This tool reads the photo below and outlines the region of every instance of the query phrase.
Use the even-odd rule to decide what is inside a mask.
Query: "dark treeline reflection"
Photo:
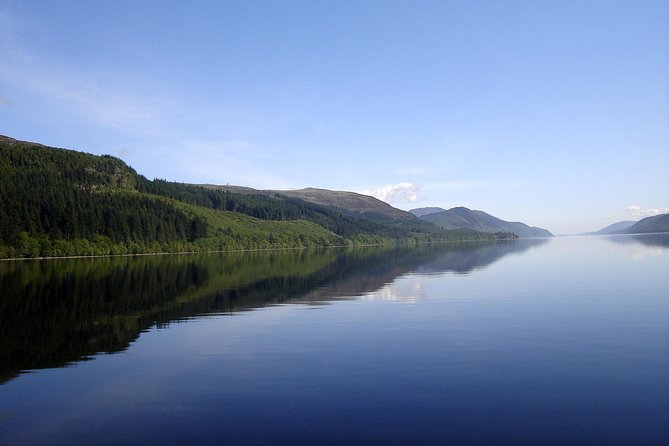
[[[465,273],[487,265],[510,253],[521,251],[546,241],[519,240],[487,243],[439,244],[404,247],[385,247],[239,253],[52,260],[0,263],[0,384],[26,370],[65,366],[75,361],[87,359],[97,353],[123,351],[144,330],[187,318],[209,314],[231,313],[284,302],[323,302],[334,299],[351,297],[379,289],[399,276],[413,271]]]

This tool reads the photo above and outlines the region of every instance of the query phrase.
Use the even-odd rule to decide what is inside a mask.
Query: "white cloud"
[[[637,205],[629,205],[626,210],[626,214],[629,218],[633,220],[637,220],[648,217],[666,213],[669,213],[669,208],[658,208],[644,209]]]
[[[386,202],[390,203],[402,200],[402,201],[415,202],[418,198],[418,193],[422,189],[422,185],[406,182],[393,185],[388,185],[372,190],[367,190],[360,192],[363,194],[372,196]]]

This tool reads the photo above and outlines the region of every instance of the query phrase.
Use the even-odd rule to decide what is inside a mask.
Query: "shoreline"
[[[68,256],[34,257],[0,258],[0,262],[42,260],[82,259],[130,257],[169,255],[213,254],[218,253],[234,253],[293,250],[320,249],[367,247],[397,245],[403,242],[397,242],[395,243],[387,243],[365,244],[343,245],[310,246],[302,247],[287,247],[240,249],[222,250],[200,251],[159,252],[148,253],[126,254],[85,255]],[[494,239],[488,240],[474,239],[452,240],[410,242],[413,244],[429,244],[474,242],[516,241],[520,239],[506,238],[508,239]]]

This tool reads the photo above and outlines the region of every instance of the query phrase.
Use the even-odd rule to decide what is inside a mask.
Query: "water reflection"
[[[408,280],[410,281],[395,282],[387,285],[375,292],[363,296],[364,300],[375,300],[396,302],[413,303],[427,299],[426,294],[423,289],[422,281],[418,280]]]
[[[531,248],[547,244],[552,239],[522,239],[518,240],[500,241],[492,244],[470,243],[457,244],[447,251],[417,268],[416,272],[422,274],[440,274],[446,272],[450,272],[462,274],[467,274],[477,269],[483,268],[507,255],[516,253],[521,253]]]
[[[602,237],[609,241],[619,244],[640,244],[653,247],[669,248],[669,238],[667,233],[655,233],[651,234],[618,235]]]
[[[498,260],[504,256],[543,244],[546,240],[520,240],[512,242],[425,245],[414,247],[393,247],[263,252],[235,254],[183,255],[90,259],[11,262],[0,262],[0,383],[6,382],[25,370],[65,366],[73,362],[87,359],[100,352],[112,353],[124,350],[145,330],[188,318],[211,314],[231,313],[284,302],[321,303],[334,299],[352,298],[380,290],[387,290],[387,299],[398,298],[390,285],[399,276],[412,272],[437,274],[447,272],[468,273]],[[399,294],[420,297],[420,290],[406,290]]]

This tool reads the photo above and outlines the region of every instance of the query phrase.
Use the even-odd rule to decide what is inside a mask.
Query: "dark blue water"
[[[669,235],[629,237],[580,237],[518,242],[222,255],[0,263],[0,360],[0,444],[11,444],[477,444],[669,444]]]

